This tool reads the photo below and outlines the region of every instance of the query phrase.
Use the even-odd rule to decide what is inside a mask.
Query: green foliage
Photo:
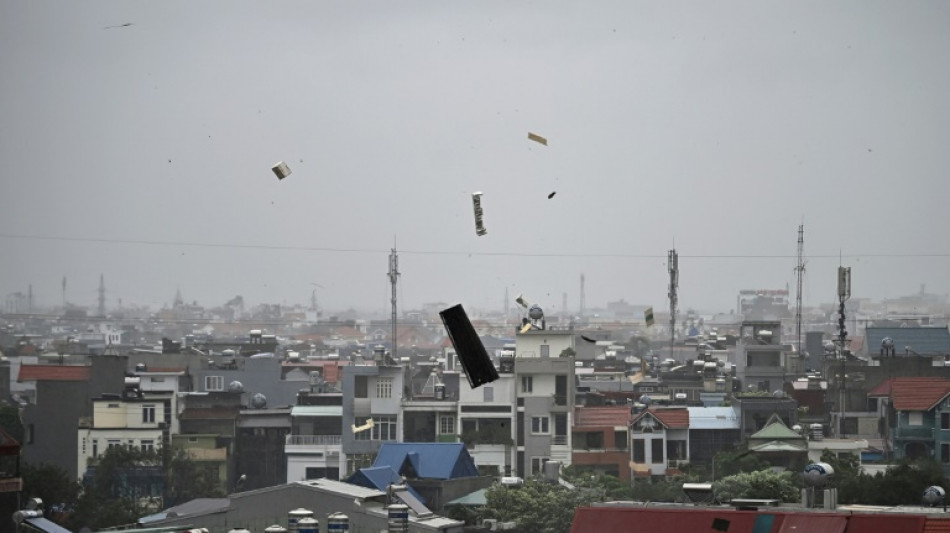
[[[197,498],[212,498],[226,496],[221,487],[216,466],[203,465],[193,460],[184,449],[175,447],[168,454],[164,462],[168,465],[165,492],[164,506],[169,507]]]
[[[836,471],[832,479],[832,486],[838,488],[838,501],[843,504],[892,505],[920,505],[924,489],[933,485],[948,487],[948,481],[944,475],[943,466],[932,458],[913,460],[905,459],[890,467],[883,473],[871,475],[859,471],[856,464],[856,459],[843,461],[823,454],[822,460],[829,463]]]
[[[541,481],[527,480],[521,488],[510,489],[501,485],[495,485],[486,491],[487,507],[479,519],[494,518],[502,522],[512,521],[517,523],[516,533],[569,533],[576,508],[580,506],[586,506],[599,499],[593,491],[582,489],[570,490],[560,485]]]
[[[18,443],[23,444],[24,431],[23,426],[20,420],[18,407],[7,403],[4,403],[0,405],[0,427],[9,435],[15,439]]]
[[[576,352],[573,348],[569,347],[568,347],[561,351],[561,352],[558,357],[572,357],[576,356]]]
[[[724,451],[717,454],[713,457],[715,478],[719,479],[741,473],[758,471],[769,468],[770,464],[753,454],[741,450],[733,452]]]
[[[142,515],[153,510],[144,504],[151,497],[160,496],[163,482],[162,462],[160,454],[154,451],[147,451],[119,446],[110,448],[96,462],[94,479],[87,484],[75,507],[75,511],[65,520],[69,529],[77,530],[88,527],[94,530],[134,523]]]
[[[618,477],[601,473],[590,468],[573,465],[569,465],[561,469],[561,477],[579,489],[587,489],[594,494],[600,495],[602,500],[628,500],[633,498],[633,491],[629,483],[622,481]]]
[[[796,473],[789,471],[777,473],[767,469],[753,472],[745,472],[725,477],[714,483],[714,494],[716,499],[723,502],[738,498],[776,499],[786,502],[796,502],[800,500],[800,493],[798,487]]]

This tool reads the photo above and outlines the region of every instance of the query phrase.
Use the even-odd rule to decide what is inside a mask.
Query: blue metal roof
[[[950,330],[946,327],[868,327],[865,331],[866,345],[869,355],[874,356],[879,355],[883,338],[890,337],[894,342],[894,350],[896,356],[906,355],[907,348],[921,355],[950,355]]]
[[[348,478],[346,482],[352,484],[368,488],[375,488],[385,493],[389,486],[404,483],[403,478],[394,470],[388,466],[373,466],[375,467],[362,468]],[[425,503],[425,500],[413,488],[407,485],[408,491]]]
[[[474,461],[463,443],[401,443],[385,442],[381,446],[373,466],[388,466],[403,476],[407,472],[409,465],[415,471],[416,477],[423,479],[452,479],[479,476],[478,471]]]

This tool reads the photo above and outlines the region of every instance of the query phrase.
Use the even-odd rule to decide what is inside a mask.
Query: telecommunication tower
[[[670,328],[671,337],[670,352],[672,357],[674,349],[677,302],[678,278],[678,255],[675,249],[671,249],[668,254],[668,270],[670,277],[669,292],[668,294],[670,302]]]

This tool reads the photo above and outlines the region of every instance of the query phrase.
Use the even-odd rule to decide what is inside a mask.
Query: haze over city
[[[728,312],[741,289],[791,289],[794,296],[798,225],[805,225],[804,305],[834,301],[836,266],[851,266],[853,297],[885,299],[921,291],[950,294],[946,168],[950,168],[950,71],[945,68],[950,7],[946,2],[614,2],[576,3],[479,2],[440,4],[417,2],[88,2],[83,4],[0,0],[0,244],[3,250],[0,296],[32,289],[37,304],[51,306],[66,302],[94,307],[101,274],[107,287],[107,305],[170,305],[178,289],[186,301],[214,307],[240,294],[249,303],[308,304],[314,291],[322,308],[388,309],[388,255],[394,246],[399,254],[401,309],[435,301],[496,310],[520,293],[549,310],[578,309],[581,273],[588,308],[620,300],[662,308],[667,305],[667,250],[680,252],[679,308]],[[481,191],[486,236],[475,233],[471,193]],[[279,181],[270,167],[285,161],[293,173]],[[547,146],[528,139],[528,132],[546,137]]]

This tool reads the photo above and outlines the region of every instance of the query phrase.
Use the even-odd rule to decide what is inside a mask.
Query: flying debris
[[[499,379],[499,375],[493,364],[492,360],[471,323],[461,304],[442,310],[439,314],[451,342],[463,367],[466,376],[472,389]]]
[[[272,169],[276,176],[281,180],[285,178],[291,174],[291,170],[282,160],[273,166]]]
[[[586,341],[590,343],[596,343],[596,340],[587,336],[583,335],[581,335],[581,338]]]
[[[373,419],[369,419],[366,423],[360,426],[352,425],[352,430],[354,434],[374,428],[374,423]]]
[[[132,26],[134,23],[129,22],[124,24],[108,26],[103,29],[110,29],[126,27]]]
[[[548,194],[547,198],[549,199],[553,198],[556,194],[556,191],[552,191],[552,192]]]
[[[529,132],[528,135],[528,139],[539,143],[543,145],[547,146],[547,139],[539,135]]]
[[[481,206],[481,201],[480,199],[483,193],[479,192],[474,192],[472,195],[476,232],[477,236],[484,236],[487,232],[483,222],[483,210]]]

